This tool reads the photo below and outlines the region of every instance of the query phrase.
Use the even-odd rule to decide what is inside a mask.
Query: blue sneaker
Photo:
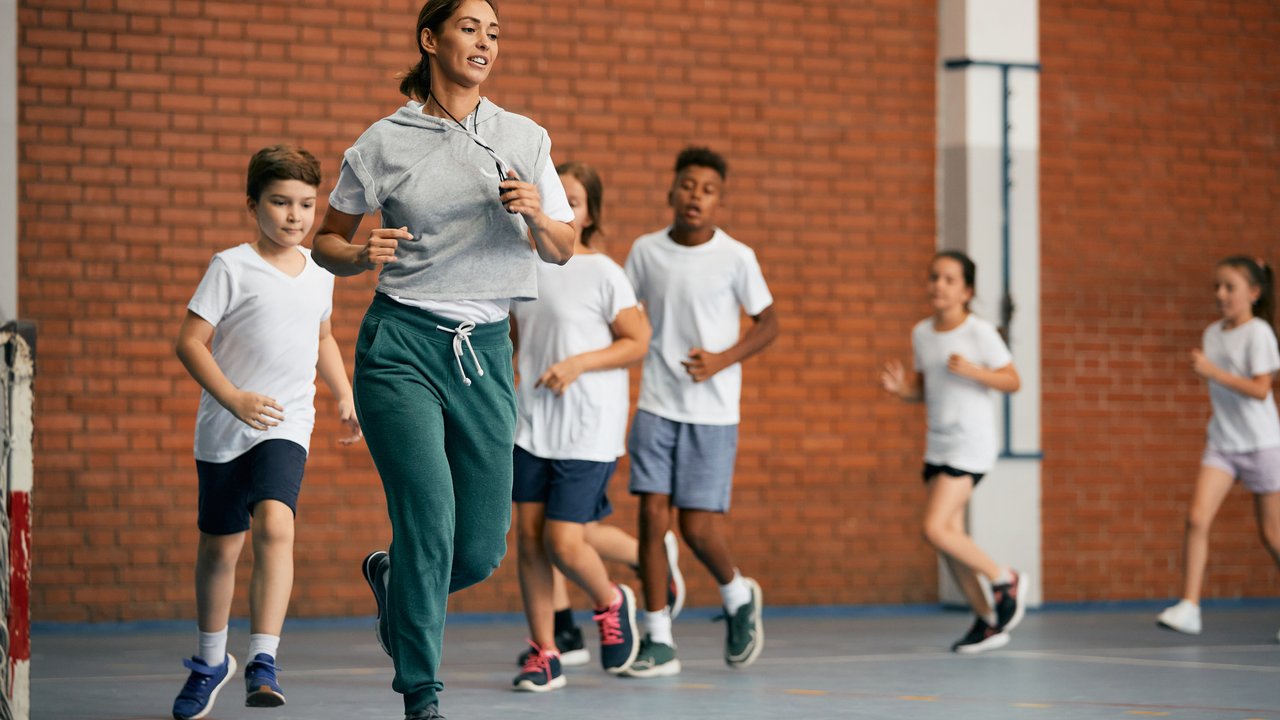
[[[627,671],[636,659],[639,648],[638,628],[636,623],[635,600],[632,590],[628,586],[617,584],[618,596],[612,605],[596,613],[593,617],[599,625],[601,649],[601,660],[603,668],[608,672],[614,674],[621,674]]]
[[[363,575],[370,587],[376,601],[376,636],[381,647],[387,655],[391,655],[390,644],[390,630],[386,611],[387,605],[387,586],[390,567],[389,553],[379,550],[370,553],[363,561],[362,568]]]
[[[273,657],[265,653],[259,653],[245,666],[245,678],[247,695],[245,705],[249,707],[278,707],[284,705],[286,701],[277,679],[277,671],[281,669],[276,665]]]
[[[210,666],[202,659],[194,656],[183,661],[184,666],[192,671],[174,702],[172,713],[175,720],[197,720],[206,716],[211,710],[218,693],[236,671],[237,666],[235,658],[228,653],[223,663],[218,666]]]

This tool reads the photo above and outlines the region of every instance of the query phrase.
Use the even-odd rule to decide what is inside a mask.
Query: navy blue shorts
[[[580,460],[555,460],[540,458],[516,445],[513,452],[514,465],[512,499],[518,503],[540,503],[545,505],[545,519],[583,524],[600,520],[611,514],[612,508],[605,491],[618,463]]]
[[[972,478],[974,487],[981,481],[986,473],[975,473],[959,469],[946,465],[937,465],[925,463],[922,475],[924,482],[927,483],[939,474],[944,474],[949,476],[958,478],[967,476]]]
[[[295,513],[307,456],[306,450],[291,440],[273,439],[261,442],[233,460],[223,463],[196,461],[199,483],[198,526],[201,532],[212,535],[227,535],[247,531],[250,527],[253,508],[261,501],[274,500],[284,503]]]

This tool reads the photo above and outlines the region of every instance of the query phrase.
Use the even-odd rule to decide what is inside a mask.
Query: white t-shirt
[[[1280,421],[1273,393],[1269,393],[1264,401],[1251,398],[1210,381],[1209,388],[1213,412],[1208,428],[1208,443],[1211,448],[1223,452],[1242,453],[1280,446]],[[1280,351],[1275,333],[1265,321],[1255,317],[1248,322],[1229,330],[1224,330],[1221,321],[1210,324],[1203,333],[1202,350],[1213,364],[1232,374],[1249,378],[1280,370]]]
[[[403,304],[424,309],[442,316],[461,321],[469,320],[481,324],[500,321],[508,316],[511,306],[510,299],[486,300],[419,301],[392,296],[395,300]],[[535,182],[541,198],[543,212],[553,220],[568,223],[573,221],[574,215],[559,177],[550,158],[548,145],[543,173]],[[363,183],[344,161],[341,167],[338,181],[329,198],[329,205],[338,211],[353,215],[363,215],[377,210],[368,204]],[[420,107],[420,104],[410,102],[412,106]]]
[[[626,368],[582,373],[560,397],[545,387],[534,388],[537,381],[550,366],[571,356],[608,347],[614,340],[610,327],[620,311],[638,305],[635,294],[621,267],[602,253],[575,255],[564,267],[543,263],[538,264],[539,300],[513,304],[512,313],[517,322],[519,334],[518,366],[520,375],[518,394],[518,417],[515,444],[539,458],[612,462],[625,453],[625,435],[629,404],[629,377]]]
[[[947,367],[949,356],[958,354],[975,364],[990,370],[998,370],[1012,363],[1012,355],[993,324],[971,314],[958,326],[946,332],[935,331],[933,317],[921,321],[913,327],[912,338],[915,370],[923,375],[928,424],[925,462],[975,473],[986,473],[994,467],[999,452],[994,404],[996,392],[984,384],[953,374]]]
[[[693,347],[719,353],[738,343],[741,311],[755,317],[774,303],[754,252],[718,228],[709,242],[688,248],[671,240],[669,228],[639,237],[634,243],[624,268],[652,322],[653,336],[644,364],[638,408],[673,421],[693,424],[736,425],[740,418],[741,364],[734,364],[701,383],[695,383],[682,364]]]
[[[315,416],[314,400],[320,324],[331,315],[334,276],[316,264],[307,248],[298,248],[307,260],[303,270],[297,277],[290,277],[263,258],[247,243],[216,254],[187,307],[215,327],[211,353],[221,371],[237,388],[274,398],[283,408],[284,421],[265,431],[254,430],[225,409],[205,390],[201,394],[195,430],[194,453],[196,460],[219,463],[231,461],[265,439],[288,439],[308,449]]]

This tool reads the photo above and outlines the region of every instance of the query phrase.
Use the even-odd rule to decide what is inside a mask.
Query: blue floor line
[[[921,604],[879,605],[766,606],[765,617],[772,619],[868,619],[936,615],[954,612],[968,612],[964,607],[946,607],[933,603]],[[32,635],[114,635],[134,633],[166,633],[192,630],[194,619],[83,623],[37,621],[31,625]],[[1175,602],[1174,597],[1156,600],[1132,600],[1057,602],[1047,602],[1032,611],[1047,613],[1092,613],[1157,611]],[[373,616],[288,618],[285,630],[324,629],[372,629]],[[450,613],[448,620],[450,625],[520,624],[524,622],[523,613],[495,613]],[[1238,598],[1234,599],[1204,599],[1203,608],[1214,610],[1234,610],[1280,608],[1280,598]],[[681,615],[679,622],[690,620],[709,621],[722,612],[720,608],[688,608]],[[240,631],[248,628],[248,619],[237,618],[230,621],[230,626]],[[587,611],[578,611],[579,622],[590,622]]]

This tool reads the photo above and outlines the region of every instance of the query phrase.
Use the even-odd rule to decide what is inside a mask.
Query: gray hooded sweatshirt
[[[415,239],[398,243],[397,261],[382,268],[378,291],[403,298],[422,301],[513,299],[537,299],[536,256],[528,240],[526,226],[520,215],[508,213],[499,201],[499,177],[495,159],[471,137],[471,130],[527,183],[539,178],[549,157],[550,140],[545,130],[528,118],[508,112],[483,98],[474,116],[464,120],[467,131],[453,121],[423,114],[419,103],[411,102],[369,127],[343,157],[364,186],[367,206],[381,209],[383,228],[407,227]]]

